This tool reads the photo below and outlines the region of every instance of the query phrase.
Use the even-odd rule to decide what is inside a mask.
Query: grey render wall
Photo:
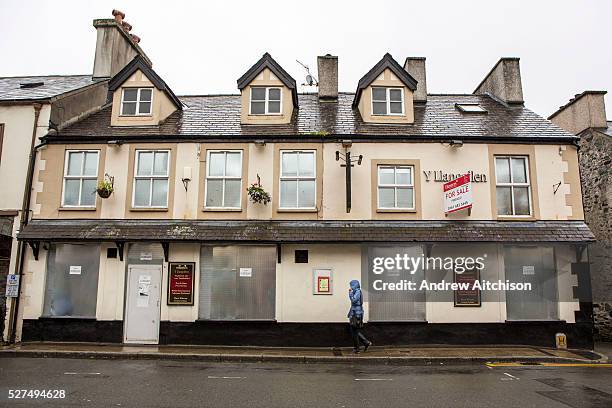
[[[52,102],[51,109],[50,120],[55,124],[61,127],[73,122],[99,109],[105,104],[108,96],[108,81],[102,81],[88,87],[72,92],[63,96]]]
[[[596,338],[600,340],[612,341],[612,216],[610,208],[612,201],[612,137],[591,128],[581,133],[579,156],[585,218],[587,223],[597,239],[596,243],[590,245],[589,252],[591,267]]]

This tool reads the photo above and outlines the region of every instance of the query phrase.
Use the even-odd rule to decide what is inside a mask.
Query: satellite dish
[[[308,74],[306,76],[306,83],[308,86],[312,86],[314,83],[314,79],[313,79],[312,75]]]

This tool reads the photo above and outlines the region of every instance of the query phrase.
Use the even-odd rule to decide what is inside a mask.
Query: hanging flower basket
[[[99,182],[95,191],[101,198],[105,199],[110,197],[114,190],[114,177],[112,177],[107,174],[105,174],[105,179]]]
[[[254,203],[261,203],[265,205],[269,203],[271,200],[270,194],[264,190],[260,182],[260,178],[258,174],[257,178],[257,182],[252,184],[247,190],[250,200]]]

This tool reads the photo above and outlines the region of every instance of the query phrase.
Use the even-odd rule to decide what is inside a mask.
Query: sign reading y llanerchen
[[[472,188],[469,173],[443,185],[444,191],[444,210],[446,214],[472,207]]]

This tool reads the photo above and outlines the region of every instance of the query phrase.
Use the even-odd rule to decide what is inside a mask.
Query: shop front
[[[590,329],[587,250],[590,234],[582,222],[534,222],[516,223],[478,222],[406,222],[391,227],[375,222],[259,222],[246,231],[243,224],[250,221],[216,223],[205,221],[191,224],[191,232],[180,239],[170,237],[170,222],[153,220],[141,221],[147,228],[158,228],[157,240],[148,240],[120,221],[108,221],[115,237],[118,232],[123,240],[115,241],[97,226],[87,240],[54,240],[47,231],[58,223],[77,232],[89,228],[80,221],[33,221],[19,238],[41,243],[37,259],[27,256],[28,282],[23,311],[22,341],[89,341],[142,344],[203,344],[293,346],[349,346],[346,321],[348,282],[360,278],[364,294],[365,322],[377,344],[516,344],[553,345],[555,333],[566,333],[570,346],[588,346],[592,340]],[[216,239],[199,239],[201,234],[210,237],[214,228]],[[517,236],[530,236],[532,241],[518,241]]]

